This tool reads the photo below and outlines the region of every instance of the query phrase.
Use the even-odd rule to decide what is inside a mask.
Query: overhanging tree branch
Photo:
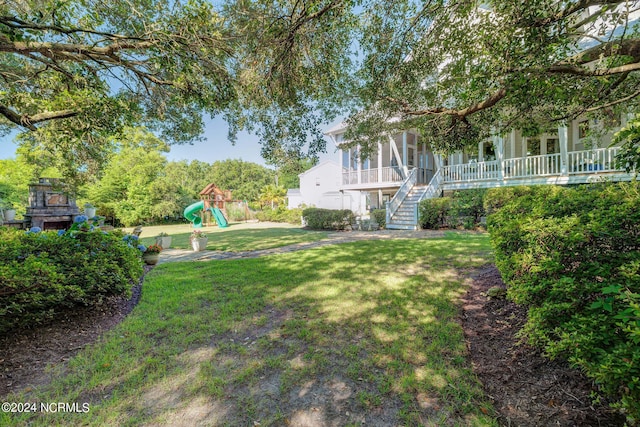
[[[544,27],[562,20],[570,16],[591,6],[607,6],[623,4],[627,2],[627,0],[581,0],[569,7],[560,11],[556,14],[540,20],[535,21],[532,27]]]
[[[385,97],[386,100],[396,104],[402,105],[400,111],[403,115],[415,117],[431,115],[442,115],[455,116],[461,119],[480,111],[493,107],[508,94],[506,88],[500,88],[484,100],[466,108],[462,109],[435,108],[418,110],[412,109],[404,102],[391,97]]]
[[[640,39],[636,38],[628,38],[621,40],[613,40],[596,45],[562,61],[557,65],[570,65],[577,64],[581,65],[589,63],[604,57],[610,57],[614,55],[629,56],[637,60],[640,59]]]
[[[549,67],[547,71],[550,73],[567,74],[589,77],[590,76],[594,77],[609,76],[618,74],[627,73],[638,70],[640,70],[640,63],[636,62],[606,69],[602,69],[590,70],[591,69],[570,65],[556,65]]]
[[[33,131],[37,130],[35,124],[45,122],[50,120],[67,118],[75,116],[79,113],[74,110],[65,110],[45,112],[40,113],[30,116],[25,114],[21,115],[4,105],[0,105],[0,114],[13,123]]]

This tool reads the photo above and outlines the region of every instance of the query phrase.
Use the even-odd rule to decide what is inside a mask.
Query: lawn
[[[53,383],[5,400],[23,402],[90,402],[90,413],[23,414],[14,418],[0,412],[0,425],[24,424],[43,425],[228,425],[232,426],[329,425],[497,425],[491,407],[471,369],[461,327],[457,321],[459,296],[464,292],[464,279],[471,269],[493,260],[487,235],[452,235],[438,239],[363,241],[253,259],[165,264],[154,268],[146,277],[141,301],[129,317],[97,343],[70,360],[65,372],[53,372]]]
[[[276,228],[243,228],[243,224],[232,224],[227,228],[212,227],[200,229],[209,236],[207,250],[234,252],[269,249],[299,243],[317,241],[327,237],[327,232],[305,230],[299,227],[286,225]],[[155,243],[155,236],[163,231],[172,236],[171,248],[191,249],[189,239],[191,226],[175,226],[153,227],[153,231],[144,229],[140,241],[145,245]]]

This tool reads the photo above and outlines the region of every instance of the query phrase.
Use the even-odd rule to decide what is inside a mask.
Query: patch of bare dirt
[[[0,398],[17,391],[49,382],[50,378],[45,368],[49,365],[65,363],[87,345],[96,341],[100,336],[123,320],[140,300],[143,277],[134,287],[131,298],[119,297],[106,298],[101,305],[90,307],[79,307],[62,312],[49,323],[30,329],[17,330],[5,335],[0,335]],[[145,266],[145,274],[153,267]]]
[[[474,370],[483,384],[485,392],[492,400],[501,424],[508,426],[624,426],[624,418],[609,408],[606,402],[596,405],[592,403],[591,393],[596,388],[591,381],[564,361],[546,359],[535,349],[525,344],[520,344],[516,334],[526,321],[526,310],[505,298],[489,298],[486,293],[491,288],[497,286],[506,289],[499,272],[495,266],[489,265],[475,272],[471,278],[469,290],[463,299],[462,322]]]

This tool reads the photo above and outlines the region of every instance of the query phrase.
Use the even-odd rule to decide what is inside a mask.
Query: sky
[[[206,140],[192,144],[173,145],[170,152],[165,155],[169,161],[189,160],[199,160],[210,164],[218,160],[239,159],[269,167],[260,155],[260,146],[257,136],[243,132],[239,134],[236,144],[232,145],[227,139],[228,127],[225,121],[220,116],[207,121],[205,130],[203,135]],[[13,141],[14,134],[0,138],[0,159],[15,158],[15,151],[17,146]],[[339,162],[339,155],[335,150],[334,145],[327,136],[327,153],[320,154],[320,162],[330,159]],[[330,123],[325,129],[331,128],[336,123]]]

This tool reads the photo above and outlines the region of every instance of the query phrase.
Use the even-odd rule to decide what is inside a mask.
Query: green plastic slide
[[[222,212],[219,208],[215,207],[210,209],[219,227],[224,228],[228,226],[228,223]]]
[[[200,201],[195,203],[194,203],[185,208],[184,212],[184,216],[187,220],[191,221],[194,228],[202,228],[202,219],[199,214],[200,211],[204,209],[204,201]],[[228,227],[228,223],[224,215],[220,209],[216,207],[209,209],[213,216],[219,227],[223,228]]]
[[[204,201],[200,201],[195,203],[194,203],[185,208],[183,215],[187,220],[191,221],[194,228],[202,228],[202,218],[198,214],[198,212],[204,209]]]

